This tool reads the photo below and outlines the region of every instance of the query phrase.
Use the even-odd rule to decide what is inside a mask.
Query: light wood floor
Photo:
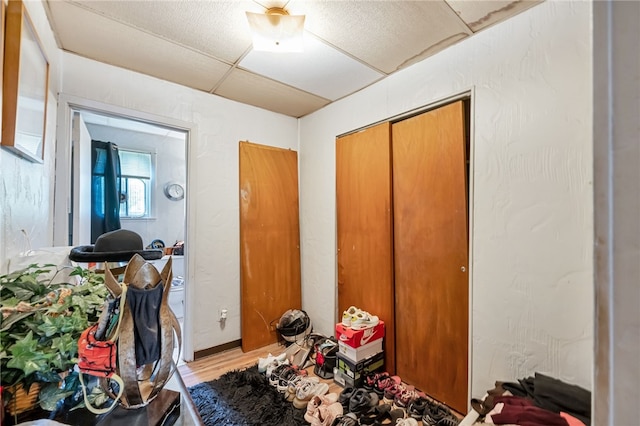
[[[185,364],[179,366],[178,370],[186,386],[189,387],[199,383],[210,381],[216,379],[228,371],[246,368],[254,365],[258,362],[258,358],[266,358],[269,353],[273,355],[278,355],[284,352],[285,347],[277,342],[266,347],[244,353],[239,347]],[[329,392],[335,392],[339,394],[343,388],[331,379],[326,379],[318,378],[329,385]],[[313,366],[307,368],[308,374],[313,375]]]

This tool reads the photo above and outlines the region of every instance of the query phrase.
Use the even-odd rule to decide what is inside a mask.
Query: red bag
[[[116,342],[111,340],[101,341],[95,339],[95,335],[98,325],[96,324],[83,331],[78,342],[78,365],[80,372],[96,376],[110,378],[115,374],[116,368],[116,359],[117,349]]]
[[[84,398],[86,408],[94,414],[102,414],[111,411],[117,404],[124,391],[124,384],[122,378],[116,373],[117,369],[117,340],[121,321],[123,316],[121,310],[124,306],[127,290],[126,285],[122,284],[122,293],[120,297],[119,312],[115,329],[111,336],[106,340],[98,340],[95,336],[99,323],[93,325],[83,331],[78,341],[78,357],[79,379],[82,387]],[[83,378],[83,373],[115,381],[118,385],[118,392],[111,406],[101,409],[93,406],[88,399],[86,387]]]

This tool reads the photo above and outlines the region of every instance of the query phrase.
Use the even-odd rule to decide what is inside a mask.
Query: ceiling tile
[[[175,44],[108,19],[67,2],[49,2],[50,11],[55,21],[55,29],[64,50],[69,51],[102,62],[150,75],[200,90],[210,91],[224,76],[231,66],[189,49],[184,49]],[[100,32],[94,29],[101,28]]]
[[[262,12],[264,8],[248,0],[220,1],[204,1],[182,0],[161,1],[119,0],[121,1],[81,0],[73,3],[110,18],[183,45],[232,64],[236,62],[251,45],[251,37],[245,13],[248,10]],[[59,0],[49,0],[51,4]]]
[[[474,32],[478,31],[517,14],[539,3],[544,0],[520,0],[516,1],[510,0],[488,0],[484,1],[454,0],[446,0],[451,7],[465,22]]]
[[[386,76],[359,62],[318,40],[310,34],[305,34],[305,43],[304,52],[296,53],[277,53],[257,51],[252,51],[240,61],[239,66],[243,68],[327,99],[335,100],[359,90]]]
[[[310,113],[330,103],[329,100],[304,92],[269,79],[255,75],[243,70],[234,69],[214,93],[221,96],[244,103],[294,117],[300,117]]]
[[[289,12],[306,13],[305,28],[317,36],[344,51],[386,73],[391,73],[416,62],[471,34],[470,30],[443,0],[435,1],[338,1],[316,2],[300,0],[291,0]]]

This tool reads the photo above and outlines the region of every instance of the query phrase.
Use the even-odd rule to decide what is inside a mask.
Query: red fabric
[[[492,415],[491,418],[495,424],[516,424],[520,426],[569,426],[568,422],[558,414],[536,406],[529,400],[525,398],[512,396],[503,396],[495,399],[496,403],[502,402],[504,405],[501,412]]]
[[[115,342],[109,341],[97,341],[94,336],[97,326],[97,324],[84,330],[78,342],[78,366],[81,372],[92,375],[102,377],[110,377],[115,373],[117,348]]]

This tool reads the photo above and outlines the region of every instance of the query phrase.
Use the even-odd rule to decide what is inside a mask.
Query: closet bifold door
[[[468,258],[467,183],[465,117],[463,102],[459,101],[392,124],[394,233],[395,324],[396,330],[396,372],[402,379],[461,413],[466,413],[468,404]]]
[[[336,139],[336,178],[338,297],[338,322],[341,322],[342,313],[352,305],[367,311],[385,321],[386,330],[385,345],[385,364],[388,371],[393,372],[395,368],[394,349],[395,331],[393,317],[394,302],[393,279],[390,131],[390,123],[384,123]]]

